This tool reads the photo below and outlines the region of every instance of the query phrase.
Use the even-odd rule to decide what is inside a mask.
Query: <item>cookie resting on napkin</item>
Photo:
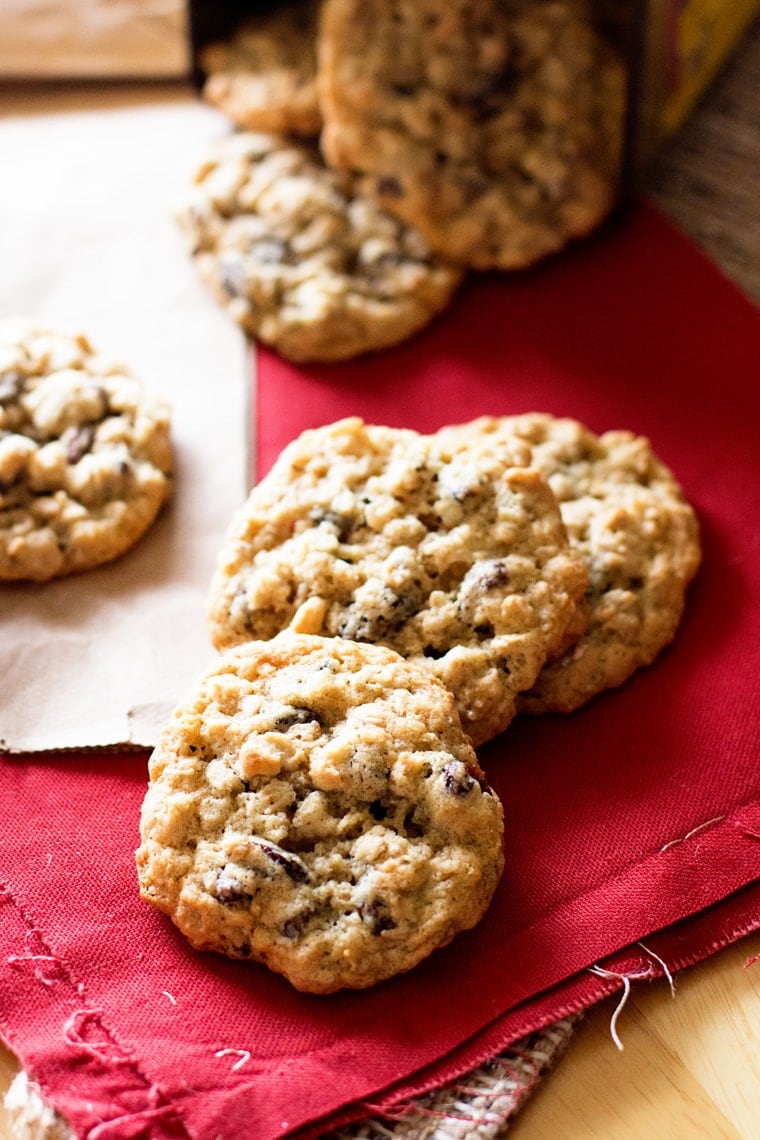
[[[487,784],[460,724],[451,695],[430,673],[386,648],[285,632],[266,642],[251,642],[230,651],[200,680],[192,697],[178,708],[152,756],[137,859],[142,897],[167,913],[195,947],[263,963],[303,991],[326,994],[344,988],[362,989],[406,970],[480,920],[490,901],[503,868],[501,803]]]

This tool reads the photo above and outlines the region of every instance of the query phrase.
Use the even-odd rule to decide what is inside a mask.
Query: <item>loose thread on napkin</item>
[[[121,1067],[122,1072],[128,1070],[142,1086],[138,1091],[145,1107],[132,1112],[124,1112],[108,1120],[100,1120],[83,1133],[85,1140],[130,1140],[151,1121],[163,1117],[169,1117],[176,1123],[177,1135],[189,1136],[176,1105],[165,1103],[161,1090],[142,1072],[139,1064],[118,1042],[101,1021],[105,1011],[100,1007],[82,1005],[85,992],[84,984],[72,977],[64,963],[55,955],[42,934],[26,914],[8,885],[0,882],[0,901],[10,906],[22,924],[24,950],[7,956],[6,960],[12,969],[28,971],[39,984],[47,988],[60,987],[74,1008],[63,1023],[61,1031],[64,1042],[74,1053],[98,1062],[104,1068]]]
[[[675,982],[672,974],[664,960],[642,942],[637,943],[643,949],[646,954],[652,958],[659,964],[663,971],[664,975],[668,982],[672,999],[676,996]]]
[[[147,1124],[162,1117],[176,1116],[176,1111],[172,1105],[165,1105],[154,1108],[145,1109],[138,1112],[125,1114],[107,1121],[103,1121],[87,1131],[85,1135],[85,1140],[132,1140],[137,1134],[134,1125],[139,1124]]]
[[[683,836],[672,840],[666,843],[660,850],[661,853],[690,839],[697,834],[715,824],[721,822],[726,818],[724,814],[710,819],[698,825],[693,828]]]
[[[25,920],[28,927],[24,936],[25,951],[21,953],[13,953],[7,956],[6,960],[12,969],[31,972],[35,980],[46,987],[51,987],[65,976],[63,966],[43,940],[38,931]],[[8,890],[4,889],[1,896],[15,906],[14,900]]]
[[[589,967],[589,971],[599,977],[615,979],[621,981],[623,985],[623,992],[610,1020],[610,1035],[617,1049],[623,1052],[624,1046],[617,1030],[617,1022],[630,996],[631,990],[631,981],[636,980],[651,979],[653,974],[651,969],[633,974],[625,974],[607,970],[597,965]]]
[[[54,955],[38,954],[27,954],[19,955],[13,954],[8,956],[6,960],[11,967],[18,969],[22,969],[30,964],[34,964],[33,972],[35,979],[43,985],[49,987],[55,985],[55,978],[45,976],[40,963],[53,963],[57,968],[58,962]]]
[[[623,991],[620,999],[610,1019],[610,1035],[618,1050],[623,1051],[624,1046],[617,1030],[617,1022],[630,996],[632,987],[631,983],[635,980],[653,980],[656,976],[651,966],[645,970],[629,974],[605,969],[597,964],[589,968],[589,972],[604,978],[612,978],[620,980],[623,985]],[[676,996],[675,984],[673,976],[665,961],[641,941],[636,944],[652,959],[658,964],[668,982],[672,999]],[[707,825],[701,825],[696,831]]]
[[[84,1035],[87,1026],[93,1026],[98,1031],[103,1032],[100,1021],[104,1011],[99,1008],[81,1008],[73,1011],[64,1023],[63,1036],[66,1043],[86,1055],[105,1062],[109,1065],[132,1065],[131,1059],[119,1053],[106,1034],[101,1040],[87,1039]]]
[[[230,1071],[235,1072],[241,1069],[251,1058],[251,1053],[247,1050],[243,1049],[225,1048],[215,1051],[214,1056],[218,1058],[223,1058],[229,1056],[234,1056],[238,1059],[232,1065]]]

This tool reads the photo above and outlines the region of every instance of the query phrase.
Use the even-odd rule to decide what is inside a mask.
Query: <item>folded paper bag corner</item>
[[[174,707],[174,703],[164,700],[143,703],[135,705],[129,708],[127,714],[127,720],[129,735],[126,743],[142,747],[153,747],[162,730],[168,722]]]

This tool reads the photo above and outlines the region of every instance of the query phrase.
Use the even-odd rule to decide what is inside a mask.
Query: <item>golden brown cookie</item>
[[[209,620],[213,642],[219,649],[253,638],[269,638],[289,626],[305,632],[385,645],[433,671],[454,694],[466,731],[477,745],[504,730],[514,715],[517,695],[532,686],[546,660],[566,647],[569,626],[576,624],[588,578],[581,556],[570,548],[555,498],[543,476],[506,453],[448,451],[435,439],[411,431],[368,425],[356,417],[304,433],[284,450],[267,476],[255,487],[231,524],[210,589]]]
[[[623,684],[637,668],[650,664],[675,635],[683,613],[686,590],[701,561],[697,518],[671,471],[656,457],[647,439],[625,431],[610,431],[598,436],[576,420],[540,414],[484,419],[444,429],[438,435],[453,447],[513,450],[520,443],[530,446],[530,462],[542,471],[558,500],[571,545],[583,558],[589,571],[588,624],[584,633],[561,657],[544,667],[533,687],[519,698],[519,710],[532,713],[573,711],[601,691]]]
[[[462,278],[462,272],[433,256],[421,236],[359,192],[353,175],[328,169],[314,147],[270,135],[247,132],[225,138],[203,165],[178,215],[198,269],[222,305],[245,330],[292,360],[339,361],[401,342],[428,324],[448,303]]]
[[[483,916],[502,872],[502,808],[483,778],[448,691],[428,671],[385,648],[285,632],[266,642],[249,642],[224,654],[174,714],[150,760],[150,785],[143,805],[137,862],[142,896],[171,917],[195,947],[259,962],[284,975],[298,989],[314,993],[366,987],[409,969]]]
[[[325,0],[319,40],[319,90],[324,123],[320,144],[329,163],[361,172],[383,206],[418,229],[438,255],[476,270],[523,268],[592,230],[607,215],[614,200],[620,165],[625,103],[625,72],[620,60],[598,31],[589,0],[362,0]]]
[[[44,580],[92,568],[123,554],[143,535],[170,494],[172,485],[172,458],[169,407],[149,395],[125,367],[96,352],[84,336],[52,331],[31,320],[11,318],[0,323],[0,580]]]
[[[228,38],[206,45],[200,52],[199,61],[206,76],[203,88],[204,97],[228,116],[236,125],[245,129],[303,136],[316,136],[322,126],[316,88],[316,49],[317,27],[320,4],[317,0],[295,0],[260,13],[249,15]]]

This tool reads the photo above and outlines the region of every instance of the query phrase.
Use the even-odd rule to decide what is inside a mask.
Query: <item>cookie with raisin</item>
[[[270,638],[285,628],[388,646],[434,673],[453,692],[466,732],[477,745],[506,729],[514,714],[518,694],[532,686],[547,659],[563,650],[582,610],[587,574],[581,555],[570,547],[556,500],[540,471],[524,466],[525,448],[514,448],[523,454],[449,451],[436,439],[409,430],[370,425],[355,417],[305,432],[285,448],[266,477],[253,489],[231,524],[210,586],[209,621],[213,643],[220,649],[250,639]]]
[[[0,580],[46,580],[96,567],[123,554],[146,532],[172,491],[172,461],[169,405],[151,395],[127,368],[96,351],[84,335],[55,331],[27,318],[10,318],[0,323]]]
[[[519,442],[530,447],[530,462],[541,470],[556,496],[572,547],[581,555],[589,571],[588,622],[584,632],[563,654],[543,668],[534,685],[519,697],[519,710],[531,713],[574,711],[600,692],[623,684],[637,669],[649,665],[674,638],[683,615],[687,588],[697,572],[701,557],[698,520],[674,475],[654,452],[648,440],[629,431],[607,431],[599,436],[574,419],[538,414],[485,418],[443,429],[438,436],[452,447],[512,450]]]
[[[361,192],[352,174],[328,169],[314,146],[266,134],[244,132],[223,139],[197,173],[194,184],[177,214],[199,272],[230,315],[246,332],[294,361],[339,361],[399,343],[430,323],[447,305],[462,279],[462,271],[433,256],[422,237]]]
[[[227,38],[215,40],[201,48],[198,59],[205,76],[202,90],[204,98],[219,109],[239,128],[302,136],[317,136],[321,123],[316,84],[316,46],[320,0],[296,0],[264,12],[249,14]]]
[[[428,671],[384,647],[285,632],[266,642],[249,642],[229,651],[205,674],[165,728],[150,761],[150,781],[141,813],[141,841],[136,857],[142,898],[168,914],[194,947],[260,963],[285,976],[296,989],[321,995],[345,988],[362,989],[410,969],[481,919],[503,871],[501,804],[484,779],[447,689]]]
[[[621,158],[625,102],[625,69],[617,54],[598,30],[589,0],[368,0],[325,0],[318,49],[319,92],[324,124],[320,141],[330,164],[360,172],[382,205],[419,230],[433,250],[451,261],[480,270],[524,268],[590,232],[606,217],[615,199]]]

